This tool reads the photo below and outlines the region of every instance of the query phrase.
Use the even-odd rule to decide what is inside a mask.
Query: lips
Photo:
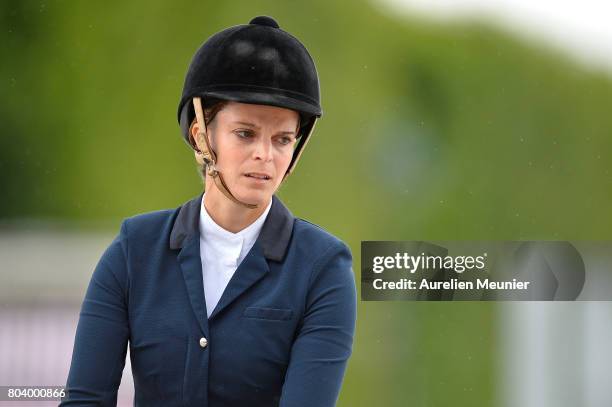
[[[243,174],[248,177],[263,180],[267,180],[271,179],[271,176],[265,173],[251,172],[249,173]]]

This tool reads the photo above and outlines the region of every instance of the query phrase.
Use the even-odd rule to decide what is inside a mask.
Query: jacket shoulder
[[[136,240],[150,240],[155,238],[164,237],[166,241],[180,208],[158,210],[134,215],[123,220],[121,229],[121,233],[127,237],[128,241],[132,238],[136,238]]]
[[[348,245],[343,241],[320,226],[301,218],[296,217],[294,225],[294,238],[296,239],[296,243],[307,242],[319,249],[327,249],[333,247],[342,248],[350,251]]]

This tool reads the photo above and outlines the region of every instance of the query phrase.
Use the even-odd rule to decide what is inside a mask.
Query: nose
[[[266,162],[271,161],[273,156],[272,145],[272,140],[266,137],[260,137],[255,147],[254,156],[255,159],[260,159]]]

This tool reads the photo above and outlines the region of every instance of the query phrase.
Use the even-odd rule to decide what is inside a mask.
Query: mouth
[[[247,177],[258,180],[265,181],[270,180],[271,178],[271,176],[267,174],[263,173],[252,172],[250,173],[243,174]]]

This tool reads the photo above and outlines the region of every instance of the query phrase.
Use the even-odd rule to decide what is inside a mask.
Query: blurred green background
[[[517,39],[483,22],[443,23],[382,13],[373,2],[174,1],[116,2],[3,0],[0,4],[1,47],[0,216],[6,231],[41,221],[83,230],[117,232],[121,219],[142,212],[179,206],[202,190],[192,154],[181,139],[175,113],[185,73],[193,53],[207,37],[227,26],[246,23],[255,15],[270,15],[306,45],[316,62],[320,78],[324,114],[296,170],[278,193],[295,215],[319,224],[351,245],[357,281],[360,268],[359,248],[361,240],[611,239],[612,233],[611,115],[612,81],[609,73],[585,67],[556,52]],[[498,303],[372,303],[360,302],[356,341],[338,406],[495,406],[499,397]],[[81,270],[87,280],[92,270]]]

